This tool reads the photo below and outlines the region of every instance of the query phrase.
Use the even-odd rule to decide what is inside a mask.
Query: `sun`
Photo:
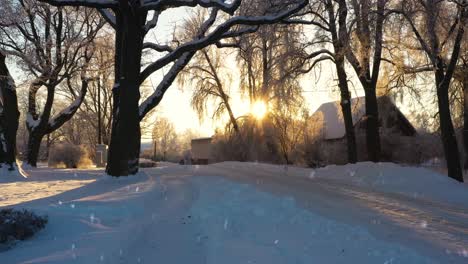
[[[265,102],[263,101],[257,101],[255,102],[254,102],[251,108],[251,114],[257,119],[263,119],[267,113],[268,112],[268,108]]]

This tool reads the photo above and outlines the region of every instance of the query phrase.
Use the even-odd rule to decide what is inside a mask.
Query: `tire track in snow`
[[[424,247],[428,244],[439,251],[435,254],[440,257],[446,255],[461,257],[465,262],[468,255],[468,212],[463,208],[418,198],[414,198],[399,194],[378,192],[374,190],[342,183],[336,180],[329,180],[321,178],[310,179],[306,177],[286,176],[281,167],[276,166],[277,170],[260,165],[253,168],[246,166],[240,166],[232,168],[222,164],[210,165],[199,170],[198,175],[209,174],[250,183],[262,189],[277,193],[288,194],[296,198],[298,190],[313,192],[315,196],[319,195],[325,200],[329,200],[323,205],[311,205],[307,202],[308,210],[326,210],[326,207],[349,205],[348,210],[354,207],[360,209],[348,215],[346,219],[339,219],[345,222],[354,217],[359,217],[358,221],[361,225],[368,226],[372,230],[372,223],[382,224],[380,220],[370,219],[366,222],[362,222],[366,216],[383,219],[384,223],[392,226],[387,227],[403,229],[405,233],[406,239],[410,240],[409,244],[417,242],[414,246]],[[361,212],[361,208],[371,212]],[[335,204],[342,201],[342,205]],[[380,230],[374,229],[378,234]]]

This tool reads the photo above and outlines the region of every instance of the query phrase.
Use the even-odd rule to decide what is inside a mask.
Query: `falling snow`
[[[427,228],[428,224],[427,221],[422,221],[420,225],[421,228]]]
[[[467,238],[456,230],[468,229],[468,219],[454,220],[458,217],[464,217],[459,208],[467,208],[468,195],[465,186],[456,185],[445,177],[421,169],[385,164],[360,164],[314,169],[316,170],[288,166],[288,178],[283,177],[284,166],[248,163],[224,163],[199,167],[195,177],[190,176],[195,172],[182,166],[154,169],[124,180],[102,179],[96,174],[97,179],[53,195],[49,200],[47,195],[27,204],[49,215],[50,223],[39,235],[9,251],[0,253],[1,263],[32,263],[39,258],[44,263],[154,263],[154,253],[162,263],[218,264],[257,263],[281,264],[286,263],[384,263],[388,264],[407,263],[466,263],[468,256]],[[53,175],[54,179],[63,178],[60,187],[64,187],[68,182],[91,176],[78,172],[61,171]],[[60,260],[52,260],[62,252],[66,252]],[[423,185],[416,176],[426,178]],[[47,182],[49,175],[45,171],[43,179]],[[419,244],[428,245],[427,248],[415,247]],[[225,176],[220,175],[220,171],[227,171]],[[44,186],[37,185],[38,193]],[[171,262],[175,258],[180,261]],[[77,178],[69,177],[76,174]]]

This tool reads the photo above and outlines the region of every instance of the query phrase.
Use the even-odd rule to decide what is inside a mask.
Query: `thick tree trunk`
[[[335,58],[335,65],[337,72],[341,98],[341,108],[344,120],[347,146],[348,163],[357,163],[357,152],[356,139],[352,115],[351,102],[351,96],[349,90],[347,76],[345,69],[345,45],[348,41],[349,35],[347,31],[347,13],[348,13],[346,1],[340,0],[342,1],[337,1],[338,5],[337,13],[335,15],[335,8],[332,1],[326,1],[326,7],[328,14],[329,26],[334,48]],[[337,27],[336,21],[337,17],[339,27]]]
[[[337,60],[335,63],[337,71],[338,78],[341,97],[341,107],[345,126],[345,130],[347,143],[347,147],[348,163],[357,163],[357,152],[356,139],[353,121],[352,115],[351,102],[351,96],[349,90],[347,80],[347,76],[344,67],[344,58],[341,60]]]
[[[380,161],[381,147],[380,143],[379,122],[378,104],[377,101],[376,91],[375,87],[371,87],[371,85],[367,85],[365,88],[365,96],[366,114],[366,118],[365,122],[366,126],[366,143],[368,155],[368,159],[371,161],[376,162]]]
[[[37,167],[37,164],[42,140],[45,134],[37,131],[30,131],[28,138],[27,162],[30,166]]]
[[[468,169],[468,77],[464,77],[463,80],[464,100],[464,110],[463,108],[464,116],[463,139],[465,155],[464,166],[465,170]]]
[[[134,10],[125,10],[131,8],[127,6],[119,16],[120,22],[117,30],[122,32],[117,33],[117,41],[120,41],[121,52],[117,57],[121,60],[118,64],[120,69],[120,80],[116,80],[117,87],[114,92],[114,98],[117,97],[118,101],[114,102],[115,108],[113,119],[113,128],[111,136],[111,141],[109,149],[109,157],[106,171],[109,175],[116,176],[126,176],[138,173],[138,161],[140,150],[140,137],[139,98],[140,100],[139,85],[142,47],[144,33],[142,27],[145,21],[140,21],[145,17]]]
[[[226,108],[228,112],[230,118],[231,124],[232,124],[234,129],[237,134],[239,134],[240,133],[238,124],[236,119],[231,108],[229,102],[227,105],[226,103]]]
[[[7,67],[5,63],[5,55],[0,51],[0,167],[3,162],[8,166],[10,170],[14,170],[14,165],[16,162],[16,136],[19,124],[19,118],[20,114],[18,108],[17,96],[16,94],[15,85]]]
[[[448,176],[458,181],[463,182],[463,173],[461,168],[459,152],[454,128],[452,123],[449,100],[448,89],[448,84],[443,84],[440,77],[436,77],[437,91],[439,114],[441,137],[443,145],[447,166]]]

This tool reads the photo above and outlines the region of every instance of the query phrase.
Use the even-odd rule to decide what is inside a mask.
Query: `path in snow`
[[[50,222],[46,229],[30,240],[21,243],[11,250],[0,254],[1,263],[160,263],[166,264],[239,263],[286,263],[468,263],[468,211],[466,207],[392,193],[384,194],[375,190],[324,179],[290,176],[288,171],[279,166],[232,163],[223,163],[209,166],[174,166],[146,170],[141,175],[117,180],[102,176],[97,173],[84,175],[84,180],[91,180],[81,187],[20,205],[49,215]],[[74,175],[57,174],[48,177],[45,169],[29,180],[40,182],[48,180],[76,181]],[[16,195],[8,193],[9,199],[14,200]]]

